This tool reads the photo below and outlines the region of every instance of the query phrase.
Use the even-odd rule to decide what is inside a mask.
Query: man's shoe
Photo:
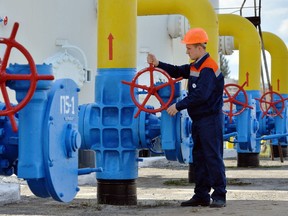
[[[221,208],[226,206],[226,201],[220,200],[213,200],[211,204],[210,205],[211,208]]]
[[[194,206],[209,206],[210,204],[210,202],[208,201],[199,200],[191,198],[190,200],[182,202],[181,205],[183,207],[192,206],[196,207]]]

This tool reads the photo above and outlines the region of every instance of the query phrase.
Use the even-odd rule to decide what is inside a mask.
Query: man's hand
[[[153,64],[156,68],[159,64],[159,62],[155,56],[156,55],[154,55],[150,53],[148,53],[147,57],[147,61],[149,64]]]
[[[176,109],[176,103],[172,104],[169,108],[168,106],[168,109],[166,110],[169,115],[172,116],[177,115],[175,114],[179,111]]]

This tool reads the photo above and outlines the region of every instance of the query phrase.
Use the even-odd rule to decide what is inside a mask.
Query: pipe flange
[[[67,79],[62,79],[60,80],[56,80],[48,96],[47,109],[45,114],[43,132],[43,148],[44,156],[45,180],[47,189],[52,198],[61,202],[69,202],[73,200],[79,190],[78,185],[78,151],[81,141],[80,136],[77,130],[78,126],[78,93],[79,89],[74,81]]]

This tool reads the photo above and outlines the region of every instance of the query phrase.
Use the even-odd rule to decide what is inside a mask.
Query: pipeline
[[[218,57],[218,19],[211,4],[208,0],[204,0],[200,1],[196,0],[138,0],[138,4],[137,11],[138,16],[153,15],[158,15],[179,14],[184,15],[188,20],[191,26],[197,27],[201,27],[205,29],[209,37],[209,42],[207,45],[207,50],[213,58],[217,61]],[[193,12],[197,9],[197,13]]]
[[[241,84],[246,81],[246,73],[249,72],[249,80],[253,80],[253,82],[249,82],[249,85],[245,88],[248,90],[260,90],[261,66],[261,48],[260,37],[256,29],[252,23],[245,18],[237,15],[229,14],[218,14],[219,24],[219,35],[224,36],[234,36],[234,45],[239,51],[239,62],[242,62],[239,65],[239,83]]]
[[[280,94],[288,94],[288,90],[287,86],[288,80],[288,66],[287,62],[288,56],[288,52],[287,48],[285,44],[279,37],[272,33],[268,32],[264,32],[262,33],[265,49],[265,50],[269,52],[271,56],[271,80],[272,86],[274,91],[279,91]]]

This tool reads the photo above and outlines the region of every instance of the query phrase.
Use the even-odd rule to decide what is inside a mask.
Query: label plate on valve
[[[56,81],[49,93],[47,110],[45,114],[44,138],[44,152],[45,176],[48,190],[53,199],[63,202],[70,202],[76,195],[78,191],[78,150],[81,144],[81,139],[78,130],[78,92],[79,90],[75,82],[69,79],[62,79]]]

